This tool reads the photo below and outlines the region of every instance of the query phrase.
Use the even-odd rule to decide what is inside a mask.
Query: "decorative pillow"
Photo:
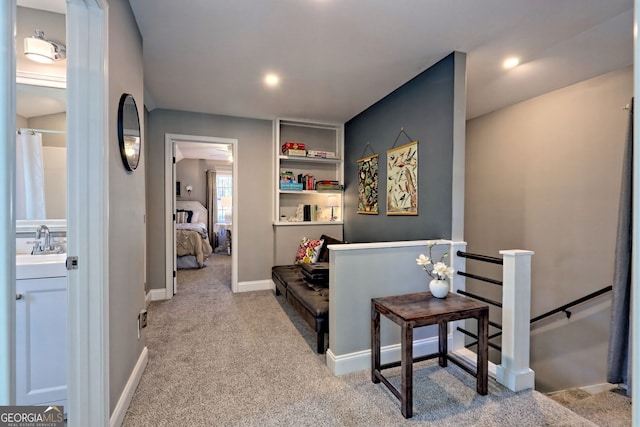
[[[182,212],[186,213],[186,217],[184,222],[189,223],[194,222],[192,221],[193,211],[191,210],[179,209],[175,212]]]
[[[311,263],[315,263],[318,259],[324,240],[310,240],[305,237],[302,240],[300,247],[299,247],[296,255],[295,264]]]
[[[176,214],[176,223],[185,223],[187,218],[187,213],[183,211],[177,211]]]

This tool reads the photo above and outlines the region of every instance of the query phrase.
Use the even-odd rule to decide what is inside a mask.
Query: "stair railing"
[[[518,391],[534,387],[534,373],[529,367],[531,280],[531,258],[534,252],[523,250],[501,250],[502,259],[482,255],[467,253],[452,245],[450,253],[455,254],[452,258],[452,265],[457,273],[453,280],[453,292],[502,308],[502,325],[490,321],[491,326],[502,330],[489,336],[490,339],[499,336],[503,337],[501,347],[490,342],[491,347],[501,350],[501,365],[495,365],[495,375],[497,381],[513,391]],[[467,292],[464,281],[467,277],[502,286],[502,301],[495,301]],[[503,265],[501,281],[464,272],[467,259]],[[459,326],[454,328],[453,333],[452,348],[460,352],[465,348],[464,342],[465,336],[478,337]]]

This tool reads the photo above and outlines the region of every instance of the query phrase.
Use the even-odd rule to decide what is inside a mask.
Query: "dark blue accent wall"
[[[454,55],[451,54],[439,62],[350,120],[345,125],[345,191],[344,240],[354,243],[444,238],[451,239],[452,217],[453,110],[454,106]],[[401,127],[414,140],[418,140],[418,216],[386,216],[386,151],[392,147]],[[363,155],[367,141],[379,156],[379,215],[357,214],[357,160],[372,154],[370,149]],[[397,142],[396,147],[410,142],[404,135]]]

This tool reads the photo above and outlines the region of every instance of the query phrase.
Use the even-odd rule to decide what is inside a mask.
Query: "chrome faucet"
[[[32,254],[36,255],[37,254],[56,253],[59,249],[59,245],[51,245],[51,237],[49,228],[45,225],[40,225],[36,231],[35,241],[33,243],[34,245],[32,250]]]

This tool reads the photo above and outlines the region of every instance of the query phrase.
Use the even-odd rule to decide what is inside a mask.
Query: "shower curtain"
[[[44,178],[42,147],[42,135],[21,129],[16,136],[17,145],[16,150],[17,155],[16,162],[16,219],[46,219],[45,203]]]
[[[631,328],[630,321],[631,281],[632,217],[633,145],[633,99],[630,104],[629,121],[623,164],[622,178],[615,259],[612,302],[607,367],[607,382],[615,384],[623,384],[627,386],[627,394],[631,396]]]

